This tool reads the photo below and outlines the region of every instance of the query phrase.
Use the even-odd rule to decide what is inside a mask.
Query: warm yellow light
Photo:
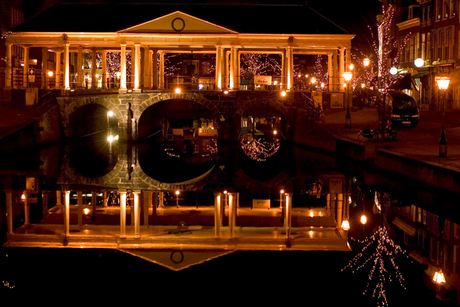
[[[367,217],[365,215],[361,215],[360,220],[361,224],[365,225],[367,222]]]
[[[436,77],[435,79],[437,83],[439,89],[442,90],[447,90],[450,82],[450,78],[448,77]]]
[[[228,193],[227,190],[224,190],[223,193],[226,194]]]
[[[343,77],[347,83],[348,82],[352,79],[352,73],[350,72],[345,72],[343,73]]]
[[[277,129],[273,130],[273,134],[276,135],[277,134],[277,130],[275,130]]]
[[[287,93],[285,92],[287,91],[281,91],[281,93],[280,93],[282,97],[285,97]]]
[[[21,197],[22,200],[25,200],[26,197],[25,194],[22,194]]]
[[[316,79],[317,78],[313,77],[311,79],[311,84],[315,84],[316,83]]]
[[[176,196],[178,196],[180,193],[180,191],[178,190],[175,191]]]
[[[53,77],[54,73],[53,71],[48,71],[47,73],[49,77]]]
[[[321,88],[324,88],[325,87],[325,83],[323,81],[321,84]]]
[[[363,64],[365,67],[369,66],[370,62],[369,58],[365,58],[363,61]]]
[[[228,90],[224,90],[223,94],[224,92],[224,95],[227,95],[229,93]]]
[[[442,271],[442,270],[435,272],[435,273],[433,277],[433,281],[437,284],[442,284],[446,283],[446,280],[443,272]]]
[[[361,83],[361,88],[363,88],[363,90],[366,86],[366,84],[365,83]]]
[[[108,142],[111,143],[119,138],[118,135],[114,136],[113,135],[109,135],[107,138]]]
[[[350,229],[350,225],[348,221],[349,220],[344,220],[342,223],[341,227],[344,231],[348,231]]]
[[[181,93],[181,89],[180,88],[176,88],[175,91],[176,94],[180,94]]]
[[[280,192],[280,194],[284,194],[285,193],[284,189],[281,189]]]
[[[110,117],[114,116],[114,112],[112,111],[108,111],[108,113],[107,113],[109,117]]]
[[[349,67],[349,68],[351,72],[354,68],[354,64],[350,64]]]
[[[397,69],[396,67],[392,67],[391,69],[390,67],[390,74],[392,75],[396,75],[398,70]]]
[[[88,215],[90,211],[90,209],[88,208],[84,208],[83,213],[86,215]]]

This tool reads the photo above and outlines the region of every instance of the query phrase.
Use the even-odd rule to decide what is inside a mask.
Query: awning
[[[403,221],[397,217],[396,217],[394,221],[393,222],[394,225],[402,230],[406,233],[411,236],[415,236],[416,234],[416,228]]]

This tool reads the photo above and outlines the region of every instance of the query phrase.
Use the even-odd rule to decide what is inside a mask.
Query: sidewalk
[[[449,169],[455,170],[460,172],[460,110],[450,110],[445,112],[445,128],[447,140],[447,157],[442,158],[438,157],[439,153],[439,142],[442,124],[442,112],[438,111],[421,111],[420,122],[416,128],[405,127],[394,129],[403,135],[403,140],[395,141],[376,142],[371,144],[369,141],[358,140],[358,133],[369,124],[372,130],[379,126],[377,108],[362,108],[364,109],[353,108],[351,111],[352,128],[345,128],[345,120],[346,110],[342,109],[331,109],[325,110],[324,123],[323,125],[337,138],[363,144],[367,146],[371,146],[375,145],[375,150],[383,150],[407,157],[442,166]]]

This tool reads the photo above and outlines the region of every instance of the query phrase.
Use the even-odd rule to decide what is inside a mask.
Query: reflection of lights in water
[[[264,139],[252,139],[246,143],[243,138],[241,143],[241,147],[243,151],[247,156],[253,160],[258,161],[266,161],[266,159],[275,155],[279,151],[280,145],[280,140],[276,138],[273,142],[269,142]]]
[[[372,297],[378,300],[382,306],[388,306],[385,288],[386,283],[392,283],[397,280],[400,286],[405,290],[404,281],[405,281],[395,261],[398,254],[403,254],[407,256],[404,250],[391,239],[385,227],[379,226],[379,228],[370,236],[363,240],[355,240],[359,243],[364,245],[363,249],[341,270],[352,269],[352,274],[370,264],[371,268],[368,274],[369,281],[363,294],[367,294],[371,283],[373,280],[375,284],[372,293]]]
[[[3,286],[7,288],[11,289],[15,288],[15,286],[11,284],[7,281],[2,281]]]

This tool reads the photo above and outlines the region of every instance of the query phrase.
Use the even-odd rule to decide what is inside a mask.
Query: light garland
[[[362,249],[342,270],[342,272],[348,269],[351,269],[353,273],[369,265],[372,266],[368,274],[369,281],[363,293],[365,295],[372,292],[371,297],[377,300],[379,306],[388,306],[388,302],[385,287],[386,283],[397,281],[402,288],[406,289],[404,284],[405,280],[401,273],[397,264],[396,263],[396,256],[403,254],[407,256],[403,249],[391,239],[385,227],[379,226],[377,230],[369,237],[363,240],[355,240],[359,243],[365,245]],[[375,251],[372,252],[371,255],[366,258],[365,253],[371,251],[371,247],[376,245]],[[371,281],[375,281],[375,285],[370,292]],[[389,268],[392,270],[387,269],[388,264],[392,264]]]
[[[261,162],[266,160],[266,159],[275,155],[279,151],[280,145],[280,140],[275,138],[273,142],[269,142],[264,139],[253,139],[249,141],[245,141],[244,138],[241,143],[241,147],[243,151],[247,156],[253,160]]]

